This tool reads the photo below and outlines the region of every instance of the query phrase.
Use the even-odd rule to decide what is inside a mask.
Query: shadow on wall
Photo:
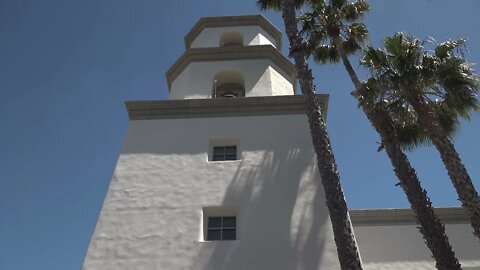
[[[285,270],[308,270],[319,269],[326,239],[325,228],[329,228],[328,216],[324,202],[324,193],[316,173],[316,167],[312,165],[312,153],[304,153],[297,149],[288,149],[283,150],[267,151],[255,155],[250,152],[244,156],[224,196],[223,206],[237,207],[239,211],[237,219],[238,233],[238,240],[232,241],[210,241],[198,243],[199,247],[199,252],[192,269],[207,270],[262,270],[266,269]]]

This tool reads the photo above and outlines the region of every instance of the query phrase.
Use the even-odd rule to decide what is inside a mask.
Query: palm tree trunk
[[[337,37],[333,37],[333,41],[336,49],[337,49],[338,54],[342,60],[342,62],[351,80],[355,87],[355,89],[359,89],[361,85],[361,83],[348,58],[345,52],[344,51],[341,43],[338,36]]]
[[[350,270],[363,269],[361,260],[356,243],[343,191],[341,185],[340,178],[335,160],[318,101],[316,99],[312,73],[307,63],[305,49],[303,41],[298,32],[294,5],[294,1],[290,0],[282,0],[282,15],[290,45],[290,57],[293,57],[297,70],[301,90],[305,100],[306,107],[316,158],[326,197],[326,202],[332,224],[340,265],[343,270]]]
[[[419,229],[425,240],[428,248],[430,249],[436,261],[436,269],[443,270],[461,269],[461,266],[454,253],[446,235],[444,224],[438,218],[434,212],[431,202],[427,195],[427,192],[422,188],[416,172],[410,163],[407,157],[400,148],[400,144],[391,129],[388,122],[387,115],[384,110],[377,110],[367,113],[367,109],[363,109],[380,136],[383,144],[392,164],[396,175],[400,181],[400,185],[404,191],[420,226]]]
[[[362,107],[365,114],[381,138],[382,143],[392,164],[396,175],[400,181],[400,185],[405,193],[418,222],[420,225],[419,229],[425,239],[427,246],[431,251],[436,261],[436,265],[437,269],[461,269],[461,266],[453,251],[446,234],[444,225],[438,218],[434,212],[431,202],[426,191],[422,188],[415,170],[402,150],[399,142],[389,123],[385,110],[376,109],[372,110]],[[361,83],[348,58],[344,52],[338,37],[333,39],[335,45],[345,67],[356,89],[360,89]]]
[[[463,207],[465,207],[470,216],[472,226],[474,230],[474,235],[480,238],[480,199],[477,192],[467,171],[460,158],[460,157],[453,144],[446,134],[446,133],[439,123],[438,117],[434,111],[423,97],[418,95],[414,96],[409,95],[408,100],[416,112],[422,125],[426,128],[428,134],[432,141],[432,142],[439,152],[442,160],[448,172],[448,174],[456,190]]]

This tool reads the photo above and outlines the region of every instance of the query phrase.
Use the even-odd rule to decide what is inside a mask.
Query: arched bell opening
[[[243,74],[237,71],[231,70],[225,70],[218,73],[214,76],[213,87],[213,92],[212,96],[215,98],[236,98],[245,96],[245,82]]]
[[[225,32],[227,33],[223,33],[220,38],[220,47],[226,47],[243,46],[243,36],[241,33],[237,32]]]

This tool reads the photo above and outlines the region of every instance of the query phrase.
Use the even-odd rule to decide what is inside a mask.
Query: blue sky
[[[128,126],[128,119],[124,106],[125,100],[166,99],[167,85],[164,73],[184,51],[183,37],[201,16],[259,14],[255,1],[223,0],[186,1],[176,0],[141,0],[133,1],[1,0],[0,6],[0,166],[0,269],[79,269],[87,247]],[[376,153],[378,138],[348,93],[353,89],[342,67],[332,65],[313,68],[318,92],[331,94],[327,124],[350,208],[408,207],[405,197],[400,190],[385,153]],[[479,0],[399,0],[395,1],[371,0],[372,10],[365,20],[371,30],[371,43],[379,46],[381,38],[399,31],[407,31],[421,38],[433,37],[439,41],[449,38],[468,38],[469,61],[480,63],[480,38],[478,34],[480,5]],[[409,154],[425,187],[436,206],[458,206],[455,193],[436,151],[425,147]],[[465,123],[455,142],[458,150],[478,189],[480,189],[480,167],[477,160],[480,134],[480,118],[477,114],[470,122]],[[268,12],[264,15],[283,32],[280,14]],[[284,37],[284,53],[288,46]]]

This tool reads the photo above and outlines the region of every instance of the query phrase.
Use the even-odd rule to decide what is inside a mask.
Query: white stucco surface
[[[286,74],[269,59],[254,59],[250,60],[213,61],[201,62],[192,62],[173,80],[170,92],[169,99],[192,99],[211,98],[213,89],[214,77],[217,73],[227,70],[233,70],[241,73],[245,80],[245,96],[261,96],[284,95],[292,95],[294,92],[293,86],[295,82],[293,78]]]
[[[276,116],[150,120],[138,120],[130,122],[126,141],[119,159],[83,266],[85,270],[157,269],[168,270],[262,270],[266,269],[287,270],[339,269],[331,225],[325,204],[324,192],[316,169],[306,117],[302,115],[280,115]],[[238,241],[201,241],[202,207],[222,206],[237,210]],[[241,159],[237,161],[208,162],[208,154],[213,143],[227,140],[237,141]]]
[[[367,270],[393,270],[401,269],[424,270],[431,270],[435,269],[435,263],[430,252],[426,246],[422,237],[416,225],[388,225],[384,226],[354,226],[356,238]],[[473,231],[469,224],[447,224],[446,229],[449,240],[457,257],[465,269],[480,269],[480,245],[477,238],[472,235]]]
[[[193,40],[191,44],[191,48],[219,47],[220,43],[221,35],[225,33],[232,32],[240,32],[243,36],[243,46],[256,45],[272,45],[276,47],[275,39],[259,26],[232,26],[230,27],[212,27],[204,28],[197,37]]]

